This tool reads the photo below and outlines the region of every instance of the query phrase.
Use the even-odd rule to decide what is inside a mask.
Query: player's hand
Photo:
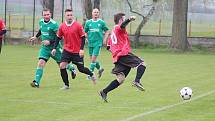
[[[56,49],[53,49],[51,52],[51,53],[54,57],[56,53]]]
[[[104,39],[103,44],[103,46],[106,47],[107,45],[107,43]]]
[[[134,21],[136,18],[136,16],[130,16],[129,19],[130,21]]]
[[[31,37],[28,41],[30,41],[31,42],[36,40],[37,39],[36,36]]]
[[[50,45],[50,41],[49,40],[45,40],[41,42],[46,46]]]
[[[84,57],[84,50],[80,50],[79,52],[79,56],[82,57]]]

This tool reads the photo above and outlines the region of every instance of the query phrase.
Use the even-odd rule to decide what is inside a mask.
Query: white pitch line
[[[198,96],[193,97],[191,100],[187,100],[182,102],[170,105],[164,106],[160,108],[156,108],[147,112],[145,112],[132,116],[122,120],[123,121],[130,121],[135,119],[138,118],[149,115],[153,113],[160,112],[168,109],[173,108],[179,105],[183,105],[182,104],[197,100],[204,97],[209,95],[215,93],[215,90],[213,90],[211,91]]]

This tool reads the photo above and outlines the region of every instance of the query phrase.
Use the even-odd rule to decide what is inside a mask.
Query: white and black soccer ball
[[[192,89],[189,87],[183,87],[180,91],[180,93],[181,97],[185,100],[189,100],[192,96]]]

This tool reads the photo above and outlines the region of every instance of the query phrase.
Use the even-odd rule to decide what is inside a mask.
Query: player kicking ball
[[[129,73],[132,67],[133,68],[137,68],[137,71],[135,79],[132,83],[133,86],[137,87],[140,91],[144,91],[145,90],[143,86],[140,81],[145,71],[146,67],[143,60],[141,59],[137,56],[132,53],[131,52],[130,42],[127,31],[126,30],[126,26],[130,23],[128,22],[134,21],[136,17],[135,16],[131,16],[127,19],[125,18],[125,14],[123,13],[119,13],[114,15],[114,19],[115,25],[112,31],[111,35],[108,40],[107,48],[112,54],[112,59],[115,66],[112,70],[112,73],[116,75],[116,79],[111,82],[106,88],[102,89],[99,93],[102,99],[106,102],[107,102],[107,94],[111,91],[115,89],[122,84],[125,79]]]

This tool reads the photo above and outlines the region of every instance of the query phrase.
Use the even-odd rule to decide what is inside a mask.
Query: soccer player
[[[100,52],[100,50],[103,44],[107,45],[106,44],[106,41],[108,37],[109,33],[108,28],[103,20],[99,18],[99,10],[96,8],[94,8],[92,12],[92,19],[88,20],[85,25],[84,29],[87,35],[88,39],[88,44],[90,59],[91,61],[90,66],[90,70],[93,72],[95,68],[99,70],[98,73],[98,77],[100,78],[104,70],[101,66],[99,62],[98,60],[97,62],[97,58]],[[103,37],[103,33],[105,33],[104,39]]]
[[[2,19],[0,19],[0,52],[1,54],[2,43],[3,39],[2,41],[3,37],[3,36],[6,32],[6,28],[4,23]]]
[[[126,27],[128,24],[130,22],[135,20],[135,16],[131,16],[127,19],[125,18],[125,14],[123,13],[119,13],[115,15],[114,16],[114,21],[116,25],[114,27],[112,31],[111,35],[108,40],[108,44],[107,49],[111,50],[113,62],[115,65],[116,66],[112,69],[112,73],[116,75],[116,79],[111,82],[108,86],[100,91],[100,95],[105,102],[107,102],[107,95],[108,93],[116,88],[123,83],[123,82],[129,73],[132,67],[133,68],[137,68],[136,78],[135,79],[132,84],[140,90],[143,91],[145,90],[143,86],[140,82],[140,80],[145,71],[146,67],[144,64],[144,63],[145,62],[135,55],[131,53],[130,41],[128,35],[128,34],[126,31]]]
[[[83,27],[81,24],[74,20],[73,13],[71,9],[66,9],[65,12],[65,19],[66,21],[60,25],[57,35],[57,37],[54,48],[52,51],[52,55],[56,55],[57,53],[56,49],[59,42],[63,37],[64,39],[64,47],[61,59],[60,68],[61,76],[64,83],[64,87],[63,85],[62,89],[69,89],[69,84],[68,75],[66,69],[66,65],[71,62],[76,65],[77,65],[78,70],[82,73],[89,75],[90,75],[91,79],[95,85],[96,83],[96,78],[94,74],[88,68],[84,67],[84,57],[83,59],[84,53],[85,35],[83,28]]]
[[[42,44],[39,53],[39,59],[37,67],[35,74],[35,77],[32,83],[29,84],[32,85],[30,86],[39,88],[39,87],[43,73],[43,70],[46,64],[50,57],[54,59],[57,63],[58,65],[60,64],[61,54],[62,54],[61,50],[62,50],[60,46],[59,46],[55,49],[57,50],[55,56],[53,56],[52,57],[51,52],[54,46],[54,42],[56,38],[56,34],[59,27],[59,25],[52,19],[51,18],[51,14],[49,9],[44,9],[42,12],[43,17],[39,22],[40,29],[39,29],[38,33],[34,36],[30,38],[30,41],[35,41],[36,39],[37,38],[41,36],[42,42]],[[72,74],[72,78],[75,78],[76,73],[75,72],[74,67],[73,69],[72,65],[68,65],[68,69],[70,69]]]

